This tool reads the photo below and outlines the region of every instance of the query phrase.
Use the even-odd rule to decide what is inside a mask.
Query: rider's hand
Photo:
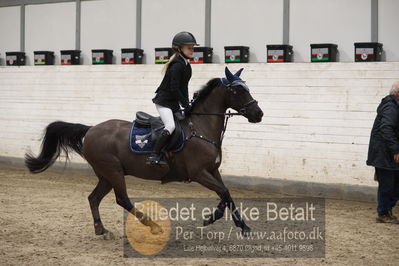
[[[190,102],[184,109],[184,111],[185,115],[186,115],[191,112],[192,108],[192,103]]]
[[[394,157],[394,161],[397,163],[399,163],[399,153],[397,154],[395,154]]]

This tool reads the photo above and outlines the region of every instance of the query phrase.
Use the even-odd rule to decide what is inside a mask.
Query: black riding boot
[[[147,159],[147,164],[166,164],[166,162],[162,161],[162,152],[161,154],[162,149],[167,143],[167,142],[169,139],[170,135],[169,131],[164,129],[161,135],[161,136],[155,145],[153,153]]]

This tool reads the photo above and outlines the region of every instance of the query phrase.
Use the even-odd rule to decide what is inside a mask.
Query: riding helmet
[[[177,49],[177,48],[183,45],[194,45],[198,46],[198,45],[194,36],[194,35],[189,32],[178,32],[174,37],[172,42],[172,46],[176,51]]]

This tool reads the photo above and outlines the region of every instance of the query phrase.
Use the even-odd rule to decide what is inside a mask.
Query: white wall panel
[[[142,46],[145,51],[146,56],[145,59],[146,63],[154,64],[155,58],[155,48],[160,47],[171,47],[173,38],[176,33],[183,31],[189,31],[195,36],[198,43],[204,46],[205,30],[205,0],[170,0],[166,1],[162,0],[144,0],[142,4]]]
[[[5,65],[5,52],[20,51],[20,7],[4,7],[0,9],[0,64]]]
[[[395,0],[379,0],[379,42],[383,43],[383,48],[385,52],[386,61],[399,61],[399,30],[397,26],[399,23],[398,12],[399,14],[399,1]]]
[[[121,48],[135,48],[136,42],[136,0],[101,0],[97,1],[81,1],[81,47],[84,64],[91,64],[91,49],[108,49],[113,50],[114,58],[114,63],[120,64],[121,58]]]
[[[266,62],[266,44],[282,44],[283,38],[283,0],[253,0],[249,1],[235,0],[219,0],[212,1],[211,44],[214,48],[215,56],[214,62],[224,63],[224,46],[250,46],[250,62]]]
[[[295,54],[294,59],[297,62],[310,62],[310,43],[337,43],[340,54],[340,61],[345,62],[354,62],[354,42],[367,42],[371,41],[371,4],[370,0],[353,0],[349,1],[345,0],[295,0],[291,2],[290,15],[290,42],[294,47]]]
[[[25,44],[25,50],[27,57],[27,65],[34,65],[34,51],[53,51],[55,55],[55,64],[59,64],[60,60],[60,50],[71,50],[75,49],[75,28],[76,18],[75,13],[76,7],[75,3],[59,3],[55,4],[27,5],[25,10],[26,14],[25,27],[26,31]]]

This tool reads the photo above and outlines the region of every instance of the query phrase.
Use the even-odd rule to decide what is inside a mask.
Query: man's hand
[[[395,154],[394,157],[394,161],[397,163],[399,163],[399,153],[397,154]]]

